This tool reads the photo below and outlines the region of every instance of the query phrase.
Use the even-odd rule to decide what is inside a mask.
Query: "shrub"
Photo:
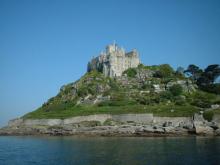
[[[88,91],[86,87],[82,87],[80,88],[79,88],[77,92],[78,96],[82,97],[87,95],[88,93]]]
[[[114,122],[112,119],[108,119],[104,121],[103,125],[110,126],[112,126]]]
[[[151,96],[140,96],[136,99],[139,104],[146,105],[153,105],[155,102],[154,98],[155,100],[155,96],[149,97]]]
[[[192,103],[192,105],[202,108],[210,108],[211,106],[211,102],[209,100],[205,99],[204,100],[202,99],[194,99]]]
[[[163,78],[172,77],[174,73],[174,71],[172,67],[168,64],[162,64],[164,65],[159,65],[158,68],[159,69],[155,72],[154,77]]]
[[[183,90],[182,86],[178,84],[175,84],[169,88],[169,90],[172,94],[174,96],[178,96],[182,94]]]
[[[184,97],[180,96],[176,96],[174,99],[175,105],[185,105],[186,103],[186,101]]]
[[[114,79],[110,79],[109,82],[109,84],[111,88],[111,90],[116,90],[116,91],[120,89],[118,84],[117,83]]]
[[[137,72],[135,68],[131,68],[127,69],[125,72],[124,70],[124,74],[127,74],[128,77],[130,77],[134,78],[136,76]]]
[[[194,93],[192,97],[192,103],[190,104],[203,108],[210,108],[212,104],[212,100],[216,98],[216,96],[212,94],[211,94],[204,92],[198,91]]]
[[[160,98],[163,100],[171,100],[173,97],[172,93],[169,91],[165,91],[160,93]]]
[[[111,106],[121,106],[132,105],[136,104],[136,102],[131,100],[126,100],[116,101],[108,100],[110,101],[105,101],[98,103],[97,107],[98,105],[98,107]]]
[[[140,103],[138,104],[147,105],[148,105],[148,100],[147,99],[143,97],[140,97],[136,100]]]
[[[45,107],[42,107],[42,110],[46,112],[55,111],[60,111],[67,110],[75,105],[75,102],[65,101],[67,102],[59,102],[52,104],[49,105]]]
[[[213,84],[202,86],[200,86],[200,89],[207,92],[218,94],[220,94],[220,83],[215,83],[217,84]]]
[[[210,122],[212,120],[214,113],[212,111],[208,111],[203,114],[204,119],[208,120]]]

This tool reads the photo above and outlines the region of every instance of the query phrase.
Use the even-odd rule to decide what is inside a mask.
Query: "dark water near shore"
[[[25,165],[40,164],[44,165],[48,164],[61,165],[65,164],[82,165],[117,165],[121,164],[126,165],[150,165],[165,164],[169,165],[173,164],[186,165],[192,164],[199,165],[220,165],[220,138],[194,137],[156,137],[158,138],[126,137],[121,138],[115,137],[16,137],[2,136],[0,139],[0,165],[12,165],[16,164]]]

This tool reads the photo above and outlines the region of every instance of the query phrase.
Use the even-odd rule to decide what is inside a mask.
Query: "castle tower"
[[[135,49],[130,52],[126,53],[124,49],[119,47],[117,44],[114,43],[107,46],[106,47],[106,51],[102,53],[97,57],[93,59],[88,63],[88,67],[90,67],[86,70],[90,71],[93,70],[97,70],[101,72],[106,76],[112,77],[116,77],[121,76],[123,72],[129,68],[133,68],[138,66],[140,64],[139,55],[137,51]]]

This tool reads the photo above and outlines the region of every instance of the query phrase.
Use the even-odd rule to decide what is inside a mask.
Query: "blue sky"
[[[91,57],[96,55],[114,40],[128,51],[135,48],[140,52],[141,61],[147,65],[167,63],[171,64],[174,68],[181,66],[186,67],[190,64],[195,64],[203,68],[210,64],[216,63],[220,63],[220,0],[107,0],[18,0],[0,0],[0,107],[0,126],[4,125],[9,119],[20,116],[37,108],[49,98],[57,94],[62,85],[79,79],[86,71],[86,66]]]

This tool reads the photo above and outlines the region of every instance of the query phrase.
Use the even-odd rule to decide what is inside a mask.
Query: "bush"
[[[216,99],[216,95],[209,93],[200,91],[196,91],[198,92],[193,93],[192,100],[191,104],[202,108],[210,108],[213,103],[213,101],[217,100]]]
[[[168,64],[162,64],[164,65],[159,65],[158,68],[159,69],[155,72],[154,77],[163,78],[172,77],[174,73],[174,71],[172,67]]]
[[[175,105],[186,105],[186,101],[184,97],[182,96],[176,96],[174,99]]]
[[[79,88],[77,92],[78,96],[82,97],[87,95],[88,93],[88,91],[86,87],[81,87],[83,88]]]
[[[208,120],[210,122],[212,120],[214,113],[212,111],[208,111],[203,114],[204,119]]]
[[[200,86],[200,89],[207,92],[218,94],[220,94],[220,83],[215,83],[217,84],[213,84],[202,86]]]
[[[98,105],[98,107],[111,106],[123,106],[130,105],[134,105],[137,103],[135,101],[129,100],[115,101],[109,100],[111,101],[105,101],[98,103],[97,107]]]
[[[175,84],[169,88],[170,93],[171,92],[173,96],[177,96],[181,95],[183,91],[182,86],[178,84]]]
[[[46,112],[55,111],[61,111],[66,110],[74,106],[75,104],[75,102],[72,102],[68,101],[70,102],[65,101],[67,102],[56,102],[58,103],[51,104],[47,106],[42,107],[42,110]]]
[[[128,77],[130,77],[134,78],[136,76],[137,72],[135,68],[131,68],[127,69],[125,72],[124,70],[124,74],[127,74]]]
[[[205,99],[194,99],[192,103],[192,105],[202,108],[210,108],[211,106],[211,102],[209,100]]]
[[[153,88],[152,85],[148,84],[145,84],[141,86],[141,88],[146,90],[147,88],[149,90]]]
[[[171,92],[169,91],[165,91],[160,93],[160,98],[163,100],[172,100],[173,96]]]
[[[139,97],[137,100],[139,104],[145,105],[149,105],[150,101],[144,97]]]
[[[115,91],[120,90],[120,88],[116,81],[114,79],[110,79],[109,82],[109,84],[111,88],[111,90],[117,90]]]

